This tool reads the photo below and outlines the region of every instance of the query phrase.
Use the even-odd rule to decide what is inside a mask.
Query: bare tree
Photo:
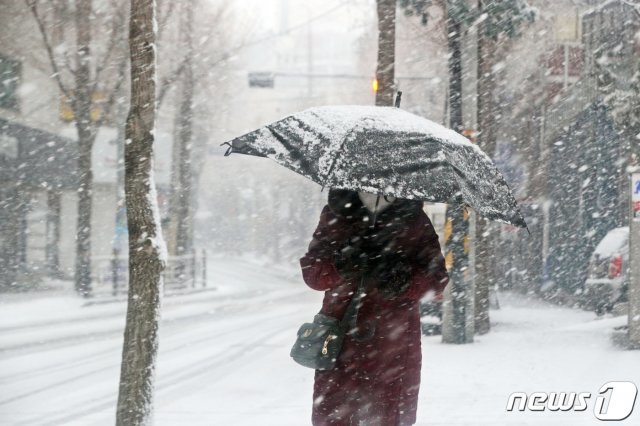
[[[162,280],[162,272],[166,263],[166,248],[162,237],[155,185],[153,177],[153,147],[155,138],[156,112],[155,0],[131,0],[129,39],[131,64],[131,104],[126,125],[125,164],[125,191],[129,237],[129,291],[116,421],[116,425],[146,425],[152,423],[155,362],[157,354]]]
[[[108,118],[125,79],[126,58],[123,54],[118,58],[116,53],[125,46],[123,31],[127,16],[123,10],[124,0],[113,0],[108,22],[101,22],[97,19],[91,0],[78,0],[72,13],[65,1],[49,1],[46,11],[38,0],[25,0],[38,26],[56,84],[71,110],[78,137],[78,162],[79,170],[78,195],[78,213],[76,237],[76,253],[75,286],[77,291],[86,297],[91,293],[91,226],[93,177],[91,152],[98,130]],[[96,54],[91,48],[95,46],[93,35],[95,26],[108,27],[102,54]],[[59,49],[66,45],[73,46],[68,49]]]
[[[509,40],[519,36],[523,28],[534,19],[533,13],[524,0],[478,0],[476,15],[484,18],[478,23],[477,32],[477,123],[479,132],[477,139],[478,145],[491,157],[495,156],[497,131],[501,116],[497,101],[497,83],[494,69],[500,54],[505,54],[510,45]],[[496,282],[495,261],[495,248],[496,228],[485,218],[477,217],[476,223],[475,283],[474,297],[475,305],[474,316],[475,330],[476,334],[487,334],[490,330],[490,289],[494,287]],[[502,52],[498,51],[499,41],[502,46]]]
[[[174,153],[172,163],[172,183],[170,205],[170,246],[174,255],[181,256],[190,253],[193,246],[192,200],[193,173],[191,164],[193,143],[194,95],[195,79],[193,65],[193,24],[194,0],[190,0],[182,4],[181,23],[181,33],[185,55],[183,63],[181,99],[176,118],[177,139],[173,149]]]
[[[407,15],[418,15],[425,26],[430,18],[429,7],[433,4],[445,11],[446,37],[449,50],[449,90],[448,94],[449,126],[460,133],[463,129],[462,110],[462,47],[463,39],[470,27],[476,27],[478,32],[477,106],[478,110],[479,144],[491,157],[495,151],[499,109],[495,100],[496,82],[494,67],[496,63],[498,41],[517,37],[525,22],[534,20],[532,12],[524,0],[477,0],[477,8],[471,8],[471,2],[465,0],[401,0],[400,4]],[[489,330],[489,290],[494,281],[491,241],[489,232],[492,228],[486,219],[479,217],[476,229],[476,243],[474,295],[462,285],[470,260],[468,256],[469,245],[465,241],[471,242],[468,235],[468,218],[460,209],[448,209],[448,222],[445,233],[447,259],[451,274],[452,315],[444,317],[453,327],[444,326],[444,339],[459,343],[471,341],[473,336],[466,332],[466,309],[470,297],[474,297],[474,332],[485,335]],[[447,336],[447,330],[451,330],[451,336]]]
[[[197,204],[197,185],[203,164],[208,134],[198,131],[198,124],[202,125],[203,117],[209,124],[223,95],[219,90],[226,63],[233,52],[243,48],[242,43],[229,51],[229,21],[225,15],[229,8],[229,2],[213,6],[199,0],[190,0],[179,4],[179,41],[171,45],[183,59],[167,77],[160,88],[160,96],[164,96],[172,82],[182,90],[176,92],[173,101],[176,105],[175,112],[175,142],[173,146],[171,176],[171,192],[169,202],[169,212],[170,220],[168,228],[167,243],[170,253],[179,256],[191,254],[194,246],[194,214]],[[194,40],[198,40],[198,49],[194,48]],[[198,122],[198,112],[202,118]]]

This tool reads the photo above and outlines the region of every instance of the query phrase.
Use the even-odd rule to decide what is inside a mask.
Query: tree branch
[[[157,100],[158,110],[165,96],[168,92],[172,85],[179,79],[181,75],[184,71],[186,67],[186,60],[182,59],[179,66],[170,74],[161,81],[160,85],[160,89]]]
[[[121,30],[124,29],[125,15],[123,11],[126,0],[122,0],[120,4],[115,0],[112,2],[113,8],[116,12],[112,22],[112,26],[108,45],[101,62],[96,67],[93,87],[91,92],[95,92],[99,83],[100,77],[102,73],[108,64],[112,54],[119,42],[123,41],[121,37],[117,37],[125,32]]]
[[[54,11],[54,18],[58,13],[58,16],[66,16],[66,6],[64,1],[49,0],[49,5]],[[64,67],[73,75],[75,75],[75,69],[72,67],[71,62],[69,55],[68,49],[64,49],[62,54],[64,61]],[[59,24],[61,28],[64,28],[64,22],[61,21]],[[54,38],[52,41],[54,44],[56,41]],[[54,21],[53,26],[57,25]],[[60,38],[63,39],[64,35]],[[61,31],[64,33],[64,30]]]
[[[122,59],[119,65],[118,70],[116,82],[110,94],[108,100],[104,104],[103,113],[99,119],[96,123],[97,128],[101,127],[104,123],[107,117],[111,115],[112,108],[119,93],[123,83],[125,80],[125,75],[127,62],[127,56],[125,55]]]
[[[177,69],[163,80],[160,85],[160,91],[158,97],[158,110],[162,102],[172,85],[177,82],[183,73],[186,67],[186,59],[183,59]],[[207,63],[207,71],[230,59],[235,49],[229,51],[222,54],[220,58],[212,62]],[[195,76],[194,80],[199,81],[206,73],[204,72]],[[240,44],[235,50],[239,50],[245,46]]]
[[[71,100],[70,92],[64,84],[61,75],[60,70],[54,56],[52,47],[44,25],[44,23],[38,12],[37,5],[37,0],[25,0],[25,3],[30,10],[35,19],[36,22],[43,39],[43,43],[47,53],[54,74],[53,76],[57,83],[61,91],[67,98]]]
[[[166,27],[169,18],[172,14],[174,7],[177,2],[173,1],[169,1],[167,6],[166,11],[162,17],[158,17],[158,30],[157,37],[159,41]],[[158,5],[158,15],[161,9]]]
[[[629,0],[622,0],[622,4],[623,3],[633,8],[633,9],[639,17],[640,15],[640,4],[638,3],[633,2]]]

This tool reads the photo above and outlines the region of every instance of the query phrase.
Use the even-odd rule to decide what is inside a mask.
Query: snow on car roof
[[[629,233],[629,227],[621,227],[610,230],[597,246],[594,253],[601,257],[610,256],[614,254],[627,244]]]

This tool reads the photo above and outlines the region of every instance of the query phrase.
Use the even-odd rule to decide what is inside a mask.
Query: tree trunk
[[[143,425],[152,424],[155,363],[158,347],[158,335],[162,282],[162,272],[166,263],[166,250],[162,236],[155,185],[152,174],[156,111],[155,0],[131,0],[131,9],[129,39],[131,59],[131,105],[126,125],[125,170],[125,191],[129,237],[129,291],[116,421],[118,426]]]
[[[57,189],[49,189],[47,192],[47,207],[46,230],[46,264],[47,274],[51,277],[60,278],[60,273],[59,251],[60,241],[61,204],[61,192]]]
[[[492,226],[487,219],[481,217],[477,217],[476,228],[475,287],[475,332],[480,335],[487,334],[490,330],[490,290],[495,284],[493,266],[493,257],[495,253],[492,242]]]
[[[17,288],[18,280],[18,274],[20,269],[23,250],[22,237],[24,232],[23,225],[25,212],[23,208],[24,188],[19,182],[15,185],[6,185],[4,181],[0,189],[0,194],[3,198],[0,204],[0,269],[3,273],[0,276],[0,289],[3,287],[7,289],[13,288]]]
[[[394,81],[395,77],[395,35],[396,13],[396,0],[377,0],[378,28],[378,51],[376,77],[378,84],[375,103],[379,106],[393,106],[395,87]]]
[[[447,266],[451,280],[450,284],[450,315],[444,312],[443,337],[443,342],[459,344],[473,342],[473,333],[468,329],[467,318],[467,306],[470,295],[467,273],[469,264],[468,253],[468,236],[469,228],[467,212],[462,208],[455,205],[456,200],[452,200],[447,209],[447,224],[445,234],[445,254],[447,261]],[[449,116],[450,126],[453,130],[461,132],[463,127],[462,114],[462,77],[461,24],[450,16],[447,20],[447,34],[449,54]]]
[[[91,80],[90,64],[91,26],[92,4],[91,0],[77,1],[75,15],[77,48],[76,57],[75,92],[72,101],[72,105],[78,137],[78,167],[79,175],[77,231],[76,235],[76,252],[75,285],[76,291],[86,297],[90,296],[91,290],[91,226],[92,204],[92,185],[93,181],[91,153],[96,131],[91,122],[91,115],[92,104],[90,84]]]
[[[491,157],[495,155],[496,144],[495,131],[498,111],[495,102],[495,78],[493,74],[493,69],[495,53],[495,43],[485,32],[486,19],[478,27],[477,62],[477,119],[479,132],[477,140],[480,148]],[[491,223],[486,218],[477,217],[476,227],[475,282],[475,331],[479,334],[487,334],[490,330],[489,300],[490,290],[495,284],[494,265],[493,230]],[[484,9],[483,0],[479,0],[478,5],[480,15]]]
[[[91,136],[91,131],[83,125],[78,125],[78,143],[79,147],[78,166],[79,173],[78,206],[76,241],[75,287],[77,292],[88,298],[91,294],[91,228],[92,206],[92,185],[93,181],[91,159],[92,146],[95,138]]]

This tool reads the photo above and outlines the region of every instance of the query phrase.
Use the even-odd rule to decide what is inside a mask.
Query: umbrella
[[[400,198],[436,202],[454,202],[469,206],[482,216],[521,227],[527,227],[515,199],[503,177],[491,159],[477,146],[461,135],[436,123],[394,107],[356,106],[329,106],[307,109],[224,143],[230,146],[225,155],[236,153],[267,157],[325,187],[368,192]]]

